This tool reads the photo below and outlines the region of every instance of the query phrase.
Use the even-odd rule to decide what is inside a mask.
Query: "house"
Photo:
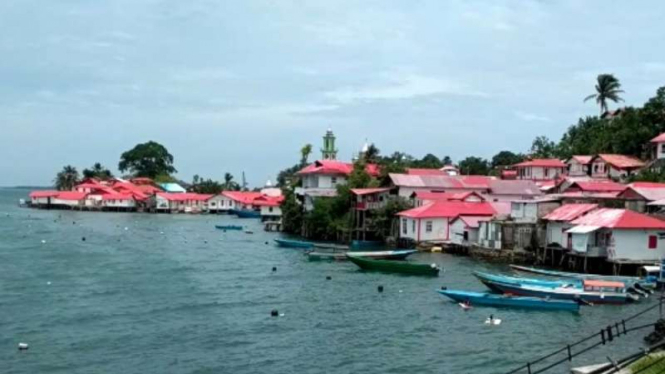
[[[598,204],[565,204],[541,218],[546,222],[546,246],[557,245],[564,248],[571,248],[572,244],[572,234],[567,234],[566,231],[573,227],[572,221],[598,208]]]
[[[256,207],[260,207],[261,217],[262,221],[280,221],[282,216],[281,205],[284,199],[283,195],[274,197],[274,196],[263,195],[258,197],[253,200],[252,205]]]
[[[480,223],[483,222],[489,221],[489,217],[471,216],[462,216],[460,215],[451,221],[451,237],[450,239],[451,243],[464,246],[470,246],[478,243]]]
[[[186,189],[177,183],[159,183],[159,185],[163,191],[167,192],[168,193],[187,193]]]
[[[409,198],[414,192],[421,191],[454,192],[475,192],[481,194],[485,194],[490,190],[489,182],[497,178],[486,176],[458,176],[436,175],[414,175],[394,173],[390,173],[389,177],[393,186],[397,189],[397,195],[404,198]]]
[[[460,174],[460,172],[458,168],[453,165],[444,165],[440,170],[446,175],[452,176],[456,176]]]
[[[351,189],[351,192],[354,196],[353,209],[358,210],[376,210],[385,207],[390,195],[391,188],[359,188],[357,189]]]
[[[517,170],[508,169],[504,169],[500,171],[500,179],[505,180],[516,180],[517,178]]]
[[[573,227],[566,232],[572,234],[572,250],[587,257],[595,257],[606,258],[608,262],[621,263],[657,263],[665,256],[665,222],[647,215],[624,209],[598,209],[572,221]]]
[[[50,198],[51,200],[51,205],[55,207],[66,208],[82,208],[85,204],[86,196],[89,195],[85,192],[71,191],[61,191],[55,196]]]
[[[426,191],[415,191],[410,197],[414,207],[417,207],[425,205],[438,201],[453,201],[476,202],[481,202],[486,201],[484,197],[476,192],[448,192]]]
[[[101,196],[101,204],[105,210],[124,211],[134,211],[137,207],[137,202],[133,195],[128,193],[116,193],[114,194],[105,194]]]
[[[626,186],[625,190],[618,195],[618,198],[625,201],[625,208],[628,209],[639,212],[644,212],[653,210],[657,210],[660,205],[659,201],[665,199],[665,184],[661,183],[641,182],[635,182]]]
[[[544,199],[530,200],[517,200],[511,202],[511,209],[510,216],[515,222],[522,223],[536,223],[540,219],[561,206],[561,200],[554,198],[542,198]]]
[[[525,200],[538,198],[543,195],[536,183],[530,180],[489,180],[489,191],[486,198],[490,201],[502,201]]]
[[[296,174],[302,179],[302,187],[304,190],[311,189],[336,189],[337,186],[346,183],[348,176],[353,172],[354,164],[333,160],[322,160],[314,162],[301,170]],[[368,164],[366,167],[366,172],[372,176],[379,176],[378,166],[373,164]]]
[[[222,201],[228,203],[223,205],[223,208],[230,205],[229,209],[248,210],[253,210],[258,208],[258,206],[254,205],[254,200],[264,195],[259,192],[245,191],[224,191],[220,194],[227,199]]]
[[[522,180],[531,180],[535,181],[550,180],[555,180],[562,176],[566,175],[567,169],[567,165],[558,159],[532,159],[517,164],[513,166],[517,171],[517,179]]]
[[[600,154],[593,157],[591,161],[591,176],[594,178],[602,178],[623,179],[635,173],[644,167],[645,163],[635,157],[613,154]]]
[[[396,215],[400,218],[400,237],[412,240],[416,242],[428,241],[443,242],[450,242],[451,238],[451,229],[450,225],[451,221],[460,216],[481,217],[490,218],[497,213],[490,203],[482,202],[438,201],[433,203],[423,206],[400,212]]]
[[[190,193],[176,193],[160,192],[153,196],[155,209],[159,212],[166,212],[170,213],[174,212],[195,213],[199,213],[205,211],[207,208],[207,201],[214,196],[213,195]]]
[[[595,193],[612,193],[618,196],[623,191],[626,189],[626,185],[607,180],[587,180],[585,181],[576,181],[570,184],[562,190],[562,193],[574,193],[587,194],[591,195]]]
[[[53,190],[40,190],[36,191],[32,191],[29,195],[32,206],[42,207],[46,207],[50,206],[52,201],[61,191]]]
[[[590,168],[592,156],[584,155],[575,155],[566,161],[568,169],[568,175],[572,177],[576,177],[587,176],[591,174]]]

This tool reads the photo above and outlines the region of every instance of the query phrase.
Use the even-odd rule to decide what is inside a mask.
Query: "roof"
[[[460,220],[465,224],[465,227],[470,228],[479,228],[481,220],[482,221],[488,221],[490,217],[484,216],[458,216],[458,217],[454,219],[451,223],[455,221]]]
[[[576,181],[571,184],[566,190],[573,188],[576,186],[582,191],[589,192],[620,192],[626,189],[626,185],[625,185],[611,181]]]
[[[653,201],[665,199],[665,184],[660,183],[640,182],[635,182],[628,185],[626,191],[630,190],[641,196],[645,199],[649,201]]]
[[[489,182],[490,190],[490,194],[499,195],[517,195],[540,196],[542,193],[538,186],[532,181],[528,180],[493,180]]]
[[[411,196],[421,200],[440,201],[464,201],[469,197],[474,196],[478,197],[481,201],[485,201],[485,198],[475,192],[444,192],[422,191],[416,191]]]
[[[309,174],[331,174],[350,175],[354,167],[353,163],[350,163],[333,160],[318,160],[296,173],[300,175]],[[378,176],[379,174],[378,166],[374,164],[366,164],[366,171],[373,176]]]
[[[98,182],[84,182],[74,186],[74,189],[84,189],[97,190],[101,191],[105,193],[113,193],[115,192],[111,187],[97,183]]]
[[[70,191],[61,191],[61,192],[57,194],[56,199],[63,200],[69,200],[73,201],[82,200],[89,194],[84,192]]]
[[[529,160],[513,165],[516,167],[552,167],[565,168],[567,165],[558,159],[533,159]]]
[[[262,196],[261,192],[239,191],[223,191],[221,194],[226,197],[238,202],[245,204],[252,204],[255,199]]]
[[[155,182],[150,178],[144,177],[136,177],[138,178],[134,178],[130,179],[130,183],[131,182],[138,185],[141,184],[151,184]]]
[[[186,192],[185,188],[176,183],[160,183],[159,186],[167,192],[172,193],[182,193]]]
[[[564,198],[570,198],[591,199],[616,199],[621,193],[620,191],[602,192],[597,192],[593,191],[589,192],[579,191],[573,192],[566,192],[559,194],[555,195]]]
[[[556,209],[543,217],[544,220],[555,221],[561,221],[565,222],[574,220],[586,213],[595,209],[598,208],[598,204],[566,204]]]
[[[284,199],[284,197],[282,196],[271,196],[263,195],[253,200],[252,204],[258,206],[271,206],[273,207],[280,206]]]
[[[548,191],[556,187],[559,183],[559,181],[555,180],[542,180],[544,181],[539,181],[535,182],[541,191]]]
[[[215,195],[204,194],[190,193],[170,193],[160,192],[156,194],[156,195],[170,201],[204,201],[208,200]]]
[[[148,194],[144,192],[144,190],[138,186],[130,182],[116,182],[113,187],[117,192],[123,193],[130,193],[135,199],[140,200],[144,200],[148,198]],[[161,190],[158,190],[153,193],[161,192]],[[152,187],[145,185],[141,187]]]
[[[39,190],[37,191],[32,191],[29,195],[30,198],[41,198],[54,197],[58,195],[61,191],[53,190]]]
[[[574,155],[567,161],[570,162],[570,160],[574,160],[583,165],[588,165],[591,161],[593,157],[594,156],[586,155]]]
[[[351,189],[351,192],[356,195],[365,195],[379,193],[390,191],[390,188],[358,188],[354,189]]]
[[[600,209],[590,212],[586,215],[572,221],[573,225],[621,229],[665,229],[665,222],[650,216],[632,211],[623,209],[606,209]]]
[[[513,170],[505,169],[506,170],[501,170],[500,174],[503,179],[515,179],[517,176],[517,170]]]
[[[413,218],[453,218],[462,215],[485,216],[493,216],[496,212],[490,204],[485,202],[470,202],[448,201],[437,201],[430,204],[397,213],[398,216]]]
[[[597,158],[598,158],[618,169],[629,169],[640,168],[644,166],[644,162],[634,157],[630,156],[615,154],[599,154],[593,158],[593,162]]]
[[[407,168],[405,172],[409,175],[446,175],[448,174],[439,169],[419,168]]]
[[[500,201],[496,202],[488,202],[488,203],[495,211],[497,215],[510,215],[511,211],[511,207],[512,203],[509,201]]]
[[[652,139],[651,142],[654,143],[658,143],[665,142],[665,133],[662,133]]]
[[[414,187],[423,188],[444,189],[448,188],[461,189],[489,189],[490,181],[497,178],[486,176],[460,176],[438,175],[415,175],[391,173],[389,175],[393,184],[399,187]]]

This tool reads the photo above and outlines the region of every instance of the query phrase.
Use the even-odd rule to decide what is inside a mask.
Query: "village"
[[[635,274],[642,266],[656,264],[665,254],[665,221],[660,213],[665,204],[665,183],[626,182],[639,171],[657,166],[665,157],[665,133],[651,139],[652,159],[643,161],[633,157],[615,154],[577,155],[567,160],[532,158],[503,169],[498,176],[464,175],[453,165],[436,168],[407,168],[404,173],[389,173],[389,186],[351,189],[352,199],[348,203],[353,219],[349,240],[367,245],[379,242],[372,224],[375,214],[391,201],[399,201],[409,208],[398,212],[391,218],[389,238],[392,244],[402,248],[412,248],[468,254],[499,261],[533,263],[565,268],[582,272],[600,272],[618,274]],[[217,195],[189,192],[177,183],[158,183],[146,177],[101,180],[87,177],[69,191],[39,190],[30,193],[29,206],[39,209],[64,209],[123,212],[234,214],[241,218],[260,218],[267,230],[280,230],[282,222],[283,189],[290,189],[304,213],[313,210],[316,200],[336,197],[339,186],[345,185],[354,168],[354,162],[338,161],[334,133],[329,129],[323,138],[320,159],[304,167],[293,176],[293,185],[276,187],[268,181],[264,187],[253,191],[223,191]],[[365,169],[369,176],[376,177],[380,174],[380,165],[366,164]],[[357,155],[356,162],[370,146],[366,143]]]

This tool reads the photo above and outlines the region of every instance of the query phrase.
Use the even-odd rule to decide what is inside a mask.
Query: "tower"
[[[323,138],[323,148],[321,149],[322,155],[322,160],[336,160],[337,153],[337,149],[335,147],[335,137],[331,129],[329,128],[326,133],[326,134]]]

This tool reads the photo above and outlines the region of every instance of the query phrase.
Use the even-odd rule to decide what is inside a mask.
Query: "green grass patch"
[[[652,355],[641,359],[632,365],[630,367],[631,373],[648,374],[659,374],[665,372],[665,355],[661,354],[656,355]]]

